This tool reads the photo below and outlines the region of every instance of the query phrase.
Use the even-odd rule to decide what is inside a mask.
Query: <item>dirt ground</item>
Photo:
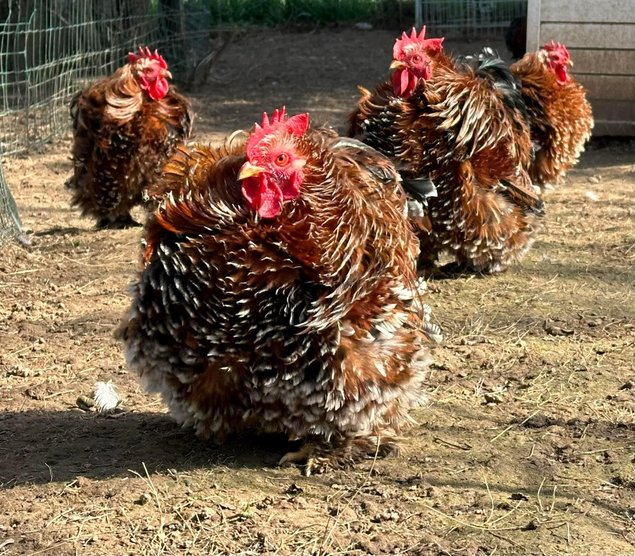
[[[62,184],[70,172],[69,137],[44,151],[6,161],[5,172],[33,242],[31,249],[9,244],[0,254],[0,555],[102,555],[333,554],[350,555],[635,554],[635,223],[635,142],[594,141],[564,186],[548,194],[544,230],[524,261],[499,277],[433,280],[428,301],[447,338],[435,351],[436,364],[429,383],[430,405],[413,413],[419,424],[409,431],[400,456],[360,464],[353,469],[304,478],[299,469],[275,466],[287,446],[277,437],[238,438],[221,447],[207,445],[173,423],[159,399],[145,394],[125,366],[122,351],[111,335],[128,303],[127,288],[138,264],[140,229],[97,231],[69,207],[69,195]],[[262,113],[285,103],[290,112],[309,109],[313,117],[341,127],[356,98],[355,84],[373,85],[386,71],[395,32],[333,29],[311,32],[252,32],[237,38],[226,48],[204,87],[193,94],[199,142],[216,141],[238,128],[248,128]],[[77,407],[77,397],[91,395],[96,381],[112,380],[123,398],[122,411],[106,417]],[[449,49],[473,50],[481,45],[448,43]]]

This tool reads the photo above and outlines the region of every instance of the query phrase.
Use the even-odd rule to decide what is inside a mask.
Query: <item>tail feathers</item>
[[[545,205],[540,193],[540,189],[530,183],[524,183],[520,180],[516,183],[506,180],[501,180],[500,184],[501,190],[511,197],[515,202],[521,206],[526,213],[531,213],[540,216],[544,216],[545,212]]]
[[[423,330],[427,337],[434,343],[441,343],[443,340],[443,336],[441,328],[437,325],[431,322],[432,309],[427,304],[423,304],[422,308],[423,324]]]
[[[437,345],[443,341],[443,335],[440,327],[434,323],[426,322],[423,327],[423,330],[428,339]]]
[[[541,198],[541,200],[530,207],[529,209],[531,213],[536,215],[542,217],[545,215],[545,205],[543,200]]]
[[[433,181],[424,176],[413,178],[402,178],[402,186],[408,195],[418,201],[420,201],[427,205],[427,199],[431,197],[437,197],[438,193],[435,185]]]
[[[367,144],[354,138],[348,137],[340,137],[331,144],[332,149],[349,149],[353,151],[357,151],[356,161],[361,164],[378,180],[384,182],[392,182],[400,178],[392,162],[384,154]]]
[[[407,205],[407,214],[411,221],[418,221],[426,217],[429,198],[439,196],[436,187],[430,179],[423,177],[413,178],[403,178],[401,184],[408,198]]]
[[[482,78],[489,79],[493,84],[502,94],[503,99],[505,103],[509,108],[519,110],[526,120],[528,116],[524,100],[520,92],[521,88],[521,83],[519,79],[511,70],[507,63],[501,59],[497,52],[489,47],[484,47],[478,54],[464,57],[460,59],[475,71],[476,75]]]

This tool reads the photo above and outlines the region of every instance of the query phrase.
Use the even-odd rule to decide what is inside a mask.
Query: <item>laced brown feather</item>
[[[521,257],[531,243],[542,204],[540,197],[535,191],[525,169],[531,160],[531,145],[527,123],[522,113],[506,106],[502,95],[492,83],[476,74],[472,68],[462,67],[460,71],[450,57],[442,53],[433,59],[432,77],[407,98],[395,97],[390,82],[380,83],[372,94],[362,88],[357,108],[350,117],[350,133],[395,159],[404,177],[426,176],[436,184],[438,196],[428,199],[429,211],[424,220],[414,223],[421,241],[422,261],[434,260],[443,250],[452,253],[458,262],[474,270],[489,272],[499,270]]]
[[[404,214],[405,201],[394,166],[378,152],[341,142],[331,133],[311,129],[294,143],[298,153],[306,159],[300,196],[285,203],[278,217],[263,220],[245,202],[236,176],[245,160],[244,141],[235,140],[218,149],[200,146],[179,150],[165,167],[162,202],[145,227],[143,265],[132,291],[132,305],[118,333],[125,343],[128,362],[150,390],[161,391],[177,421],[194,427],[199,435],[221,441],[229,434],[245,430],[282,432],[292,439],[316,440],[329,450],[349,450],[352,444],[378,433],[386,439],[408,423],[407,408],[421,400],[429,359],[427,332],[433,331],[421,301],[421,285],[416,276],[417,241]]]
[[[563,84],[558,83],[556,77],[543,60],[546,55],[539,53],[529,53],[512,65],[511,69],[520,80],[522,85],[521,92],[525,100],[529,117],[532,139],[537,147],[535,158],[530,167],[530,175],[533,181],[542,188],[561,183],[568,170],[576,164],[585,144],[590,138],[594,123],[591,106],[586,97],[586,90],[571,75],[569,81]]]
[[[190,136],[193,116],[189,101],[173,89],[160,101],[151,100],[140,88],[133,76],[129,65],[125,65],[113,74],[77,93],[70,104],[74,138],[72,150],[73,174],[66,183],[73,192],[71,204],[80,207],[82,214],[97,217],[99,226],[131,222],[130,209],[141,203],[148,188],[160,175],[162,166],[177,146]]]

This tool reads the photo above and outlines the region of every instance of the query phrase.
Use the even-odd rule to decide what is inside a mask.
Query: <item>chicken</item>
[[[90,215],[96,218],[98,228],[120,228],[136,224],[130,214],[131,208],[143,202],[144,192],[160,175],[161,168],[167,159],[190,135],[193,115],[189,101],[169,86],[168,80],[171,76],[165,61],[157,52],[141,47],[138,54],[129,53],[129,62],[112,75],[93,84],[74,96],[70,108],[73,126],[74,140],[72,149],[73,173],[66,184],[73,192],[72,205],[81,207],[82,215]]]
[[[416,275],[417,242],[405,215],[405,200],[393,164],[379,153],[354,139],[340,138],[326,128],[310,128],[308,113],[286,118],[283,108],[254,126],[246,141],[236,133],[219,149],[201,146],[179,150],[165,168],[164,199],[145,227],[142,269],[132,289],[132,304],[117,334],[124,342],[127,361],[150,392],[160,392],[178,423],[193,427],[198,435],[221,443],[231,434],[246,431],[285,434],[291,440],[303,440],[300,450],[287,454],[280,462],[306,463],[306,473],[340,465],[393,448],[400,430],[411,422],[407,410],[424,398],[425,381],[430,358],[429,345],[440,337],[421,298],[424,284]]]
[[[531,158],[531,144],[523,104],[516,83],[507,66],[490,51],[478,57],[454,60],[443,52],[442,39],[425,39],[425,26],[418,35],[414,28],[409,36],[404,32],[394,45],[391,80],[379,84],[373,92],[360,87],[361,98],[350,118],[349,135],[360,139],[393,159],[405,180],[428,178],[436,185],[437,196],[429,198],[428,214],[412,215],[421,243],[420,267],[424,269],[432,265],[444,251],[456,259],[451,266],[454,271],[498,272],[522,256],[531,244],[543,210],[543,202],[532,186],[526,170]]]
[[[521,83],[521,91],[528,111],[532,141],[534,142],[536,153],[530,168],[530,175],[534,183],[544,190],[547,186],[560,184],[568,170],[576,164],[585,144],[589,140],[594,123],[591,106],[586,97],[586,91],[567,70],[571,63],[570,54],[564,45],[551,41],[536,53],[529,53],[510,67],[512,71]]]
[[[520,59],[525,54],[526,50],[527,20],[527,16],[521,16],[513,19],[506,31],[505,36],[505,41],[507,48],[510,52],[514,60]]]

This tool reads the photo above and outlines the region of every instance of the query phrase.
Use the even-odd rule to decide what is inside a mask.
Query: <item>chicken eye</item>
[[[414,54],[416,55],[413,55],[412,60],[413,63],[418,64],[422,61],[422,57],[418,54]]]
[[[289,155],[286,153],[279,153],[275,159],[275,162],[277,166],[282,167],[287,166],[289,163]]]

